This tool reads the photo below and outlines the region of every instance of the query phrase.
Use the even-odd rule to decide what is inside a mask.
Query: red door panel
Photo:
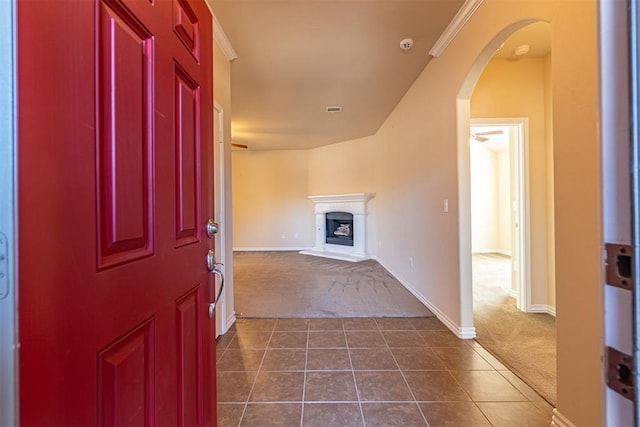
[[[204,0],[22,0],[18,2],[19,278],[19,333],[20,417],[22,425],[215,425],[214,324],[208,316],[211,282],[204,257],[212,245],[203,228],[213,211],[211,146],[212,124],[212,19]]]

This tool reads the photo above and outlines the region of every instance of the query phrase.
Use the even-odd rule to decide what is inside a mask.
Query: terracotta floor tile
[[[387,347],[383,336],[381,332],[377,331],[346,331],[346,335],[347,345],[351,348],[364,348],[383,347]]]
[[[295,426],[300,425],[302,413],[302,403],[272,403],[262,404],[250,403],[247,407],[240,426],[253,427],[266,427]]]
[[[412,400],[412,396],[404,379],[399,371],[356,371],[355,374],[359,396],[361,401],[408,401]]]
[[[471,397],[473,401],[477,402],[486,401],[499,401],[503,402],[516,401],[527,401],[526,397],[496,371],[451,371],[454,377]]]
[[[375,319],[369,318],[347,318],[343,320],[344,330],[377,330],[378,326]]]
[[[430,427],[458,427],[462,426],[485,427],[492,427],[487,419],[474,402],[426,402],[424,403],[418,403]]]
[[[469,346],[468,340],[464,340],[457,337],[449,330],[437,331],[433,331],[430,330],[426,331],[419,331],[420,335],[424,340],[427,345],[431,347],[448,347]]]
[[[489,420],[494,427],[510,427],[516,425],[520,427],[548,427],[551,422],[551,418],[547,417],[530,402],[486,402],[476,404]]]
[[[261,368],[262,371],[302,371],[305,369],[306,353],[306,349],[267,349]]]
[[[267,348],[267,346],[271,337],[271,332],[251,331],[244,332],[238,332],[232,340],[227,348],[228,349],[236,349],[240,348],[247,349],[262,349]]]
[[[320,349],[309,349],[307,356],[307,364],[306,368],[311,371],[316,370],[332,370],[336,371],[341,370],[347,370],[351,371],[352,368],[348,350],[346,348],[342,349],[330,349],[322,348]]]
[[[269,348],[307,348],[307,332],[287,332],[277,331],[272,333],[273,334],[269,343]]]
[[[415,397],[419,401],[470,401],[470,397],[458,384],[450,373],[446,371],[408,371],[404,372],[406,380]]]
[[[431,348],[425,348],[392,348],[391,350],[401,370],[443,370],[446,368],[443,362],[434,352]]]
[[[352,372],[308,372],[306,375],[304,400],[307,402],[330,401],[338,401],[343,402],[350,401],[357,402],[358,400]]]
[[[236,319],[235,327],[238,332],[243,331],[256,331],[269,332],[273,331],[277,319],[250,319],[246,318],[244,319]]]
[[[310,319],[310,325],[309,330],[313,331],[324,330],[344,330],[343,326],[342,319],[338,318],[317,318],[313,319]]]
[[[352,364],[354,370],[399,370],[398,366],[390,350],[386,348],[357,348],[353,349],[349,349]]]
[[[476,352],[474,348],[470,347],[459,347],[455,348],[432,348],[435,353],[445,364],[450,370],[494,370],[490,363]]]
[[[304,374],[303,372],[260,372],[257,376],[253,390],[249,398],[250,402],[286,402],[302,401]]]
[[[257,373],[255,372],[217,372],[217,398],[219,403],[243,403],[247,401]]]
[[[364,425],[359,403],[304,403],[303,427],[327,427],[332,426],[339,427],[363,427]]]
[[[222,358],[217,363],[217,369],[221,371],[257,371],[259,368],[266,350],[229,349],[224,354]]]
[[[245,408],[245,404],[217,404],[217,427],[237,427],[243,414]]]
[[[426,346],[426,343],[417,331],[382,331],[383,335],[389,347],[422,347]]]
[[[362,403],[362,409],[364,414],[365,422],[367,427],[410,427],[428,426],[416,403]]]
[[[275,326],[275,331],[307,331],[309,327],[310,319],[292,318],[290,319],[277,319]]]
[[[345,335],[343,331],[310,331],[308,340],[309,348],[343,348],[347,346],[346,343]]]
[[[446,326],[436,317],[418,317],[414,318],[409,318],[409,322],[413,325],[416,330],[448,330]]]
[[[405,331],[410,330],[415,330],[415,328],[408,318],[377,318],[376,321],[379,330],[394,330],[398,331],[401,330]]]

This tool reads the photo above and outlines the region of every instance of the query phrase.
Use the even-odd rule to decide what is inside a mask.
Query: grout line
[[[306,332],[307,336],[306,340],[305,357],[305,362],[303,378],[303,387],[301,401],[301,405],[300,426],[303,427],[304,413],[305,401],[306,389],[307,367],[308,361],[309,345],[310,331],[310,327],[311,321],[310,323],[310,319],[307,324],[307,330]]]
[[[351,367],[351,371],[354,383],[358,405],[361,416],[363,427],[366,427],[366,420],[364,416],[364,413],[362,405],[362,401],[360,395],[360,391],[357,382],[355,374],[355,370],[354,368],[350,350],[351,350],[347,337],[347,332],[344,328],[344,321],[343,323],[343,332],[347,349],[347,353],[349,358],[349,362]]]
[[[394,360],[403,379],[407,388],[409,391],[414,403],[417,407],[425,422],[428,427],[429,423],[426,418],[426,417],[421,408],[416,397],[407,380],[406,377],[390,347],[386,338],[383,333],[382,336],[385,342],[387,350],[388,350]]]
[[[268,348],[269,350],[269,345],[274,333],[277,319],[272,328],[270,336],[265,345],[265,350],[257,370],[256,375],[253,382],[246,399],[243,411],[238,422],[238,427],[240,426],[248,408],[249,400],[251,396],[258,378],[261,372],[261,369],[267,354]]]

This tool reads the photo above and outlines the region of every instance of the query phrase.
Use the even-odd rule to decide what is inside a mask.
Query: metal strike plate
[[[7,236],[0,232],[0,300],[1,300],[7,297],[9,293],[9,266],[8,241]]]
[[[633,262],[632,253],[632,249],[630,245],[612,244],[609,243],[605,245],[606,255],[606,284],[628,290],[632,290],[633,284],[633,277],[632,266]]]
[[[633,367],[633,360],[632,356],[623,353],[611,347],[606,347],[607,353],[607,385],[612,389],[624,397],[630,400],[634,400],[635,394]]]

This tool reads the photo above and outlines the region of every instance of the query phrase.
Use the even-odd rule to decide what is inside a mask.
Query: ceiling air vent
[[[329,106],[331,107],[327,107],[326,110],[329,113],[337,113],[342,112],[342,107],[340,106]]]

